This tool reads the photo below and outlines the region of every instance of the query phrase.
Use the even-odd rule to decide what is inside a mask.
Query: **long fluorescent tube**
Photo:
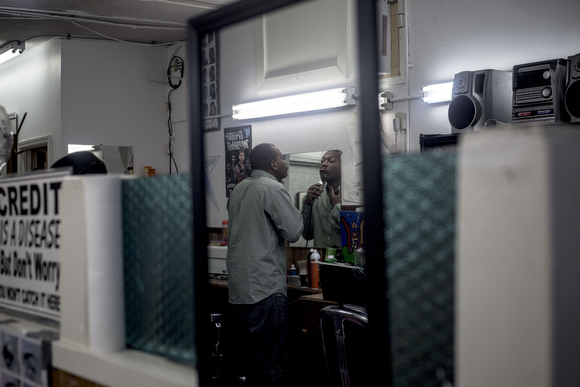
[[[72,144],[68,144],[68,154],[77,152],[82,151],[93,151],[97,150],[95,145],[90,145]]]
[[[24,42],[13,41],[5,45],[0,48],[0,64],[5,62],[20,54],[25,50],[25,46]]]
[[[445,83],[430,85],[423,87],[422,90],[423,95],[422,100],[426,103],[432,104],[433,103],[447,102],[452,100],[452,93],[453,81]]]
[[[236,105],[232,105],[232,118],[240,120],[247,119],[281,115],[319,110],[351,105],[355,105],[356,101],[354,96],[355,90],[354,86],[327,90],[271,99]]]

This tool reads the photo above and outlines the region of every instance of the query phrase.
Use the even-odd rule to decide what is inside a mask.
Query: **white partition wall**
[[[459,151],[456,277],[456,329],[455,339],[456,379],[458,385],[471,387],[488,386],[530,387],[537,386],[580,386],[580,367],[576,364],[580,356],[580,235],[580,132],[577,127],[536,126],[474,133],[464,137]]]

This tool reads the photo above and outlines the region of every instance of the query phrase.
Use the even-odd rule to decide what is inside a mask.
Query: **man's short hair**
[[[325,151],[324,155],[326,155],[326,153],[331,152],[337,152],[338,156],[341,157],[342,153],[343,152],[339,149],[327,149],[329,150]]]
[[[253,148],[250,154],[250,165],[252,169],[268,171],[270,168],[271,161],[276,160],[278,154],[275,145],[268,143],[259,144]]]

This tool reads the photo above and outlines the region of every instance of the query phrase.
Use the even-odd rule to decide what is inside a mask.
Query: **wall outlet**
[[[398,119],[399,121],[399,130],[406,130],[407,128],[407,114],[403,112],[399,112],[395,113],[395,119]]]

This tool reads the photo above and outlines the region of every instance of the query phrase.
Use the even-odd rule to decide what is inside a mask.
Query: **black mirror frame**
[[[373,340],[368,350],[375,354],[371,368],[376,377],[370,380],[383,380],[387,386],[392,386],[392,375],[388,307],[386,295],[387,288],[383,209],[382,159],[380,145],[380,115],[377,102],[379,92],[378,83],[378,54],[376,4],[374,0],[356,0],[359,81],[358,92],[358,102],[361,120],[362,148],[364,156],[363,174],[365,214],[366,273],[369,281],[368,303],[369,327]],[[190,129],[193,224],[193,240],[194,274],[194,285],[195,336],[199,387],[211,386],[210,363],[210,315],[207,303],[209,290],[206,246],[207,242],[204,164],[204,135],[201,110],[201,82],[200,39],[204,34],[304,0],[243,0],[226,6],[189,22],[188,27],[188,44],[189,72],[188,76]]]

